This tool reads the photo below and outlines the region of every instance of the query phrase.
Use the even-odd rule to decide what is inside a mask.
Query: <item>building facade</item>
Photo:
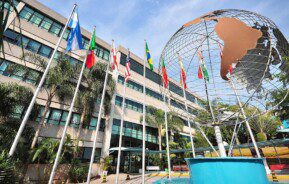
[[[32,52],[42,57],[48,61],[58,40],[67,18],[57,13],[35,0],[25,0],[18,2],[17,9],[20,13],[20,22],[15,17],[15,12],[12,12],[8,21],[10,24],[4,34],[5,43],[5,58],[1,55],[0,66],[0,82],[16,82],[21,85],[30,87],[33,91],[41,78],[42,72],[35,64],[30,61],[23,61],[22,56],[23,53],[21,45],[23,45],[24,52]],[[162,80],[156,69],[152,71],[146,68],[146,76],[143,75],[143,60],[131,52],[131,78],[128,83],[125,104],[124,129],[123,147],[141,147],[142,143],[142,125],[140,121],[143,109],[143,105],[147,106],[151,105],[159,109],[167,110],[167,106],[163,101],[161,90]],[[120,74],[116,82],[116,92],[111,102],[112,106],[109,116],[103,116],[101,121],[100,130],[97,140],[97,145],[96,158],[105,157],[110,154],[115,157],[117,153],[110,151],[110,148],[118,146],[118,142],[120,126],[122,97],[123,93],[125,63],[127,50],[119,44],[118,49],[121,53],[120,64]],[[45,121],[47,125],[41,130],[40,137],[49,137],[60,139],[68,112],[70,102],[63,102],[56,98],[54,98]],[[83,127],[80,134],[81,138],[82,156],[80,158],[87,162],[90,158],[96,126],[98,106],[96,111],[87,126]],[[169,88],[171,96],[171,110],[176,109],[180,114],[181,117],[186,120],[183,103],[184,99],[182,89],[177,82],[170,80]],[[96,43],[97,47],[95,53],[97,57],[97,62],[108,63],[111,48],[109,44],[97,36]],[[130,153],[123,153],[121,165],[126,167],[130,161],[131,171],[137,171],[141,166],[141,155]],[[158,132],[155,127],[147,126],[146,131],[146,144],[148,149],[158,149]],[[76,139],[80,118],[80,114],[75,108],[67,133],[71,135],[72,139]],[[202,108],[201,99],[195,95],[187,91],[189,110],[198,109]],[[76,64],[81,64],[86,51],[82,50],[68,54],[71,63]],[[65,33],[57,52],[56,57],[65,50],[69,33],[69,28]],[[37,99],[36,103],[43,109],[47,99],[47,95],[43,89]],[[89,46],[90,32],[82,28],[83,44],[86,50]],[[11,64],[21,65],[29,68],[24,72],[7,70]],[[184,119],[184,127],[180,134],[188,138],[190,129],[189,129]],[[15,112],[14,116],[21,119],[25,110],[20,107]],[[40,112],[36,121],[29,121],[29,126],[35,126],[40,119],[41,114]],[[146,96],[144,101],[143,94],[144,92],[143,87],[144,81],[146,84]]]

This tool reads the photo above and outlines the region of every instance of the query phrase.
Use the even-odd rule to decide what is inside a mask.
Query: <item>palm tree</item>
[[[97,102],[101,95],[104,87],[104,82],[106,68],[106,64],[99,62],[98,64],[94,66],[91,70],[86,70],[83,76],[83,87],[80,89],[77,102],[77,106],[79,107],[81,114],[79,128],[78,128],[76,144],[78,146],[80,139],[79,141],[80,132],[86,119],[88,125],[90,121],[96,106]],[[110,75],[108,78],[105,96],[104,103],[104,115],[108,115],[111,107],[111,103],[110,103],[115,90],[115,82]]]
[[[165,125],[165,113],[163,110],[155,108],[156,107],[151,106],[147,106],[146,111],[147,113],[145,119],[146,117],[146,122],[148,125],[156,127],[158,130],[158,137],[159,147],[159,151],[162,151],[162,131]],[[172,112],[169,112],[167,118],[168,116],[168,129],[172,131],[173,130],[177,131],[181,131],[184,125],[182,120]],[[162,158],[162,154],[160,152],[159,156],[161,160]],[[142,121],[142,117],[141,116],[140,121]]]
[[[47,99],[39,124],[37,125],[35,135],[33,141],[31,145],[31,150],[35,147],[38,138],[43,124],[45,123],[45,119],[50,107],[52,100],[55,96],[58,96],[61,101],[71,98],[73,90],[74,89],[71,80],[76,74],[75,73],[72,66],[69,61],[68,58],[63,55],[60,55],[60,56],[56,61],[55,65],[50,69],[48,74],[46,78],[45,85],[43,86],[45,90],[47,95]],[[47,64],[44,58],[33,53],[28,52],[24,54],[23,58],[26,60],[30,60],[30,62],[32,62],[42,70],[44,70],[45,69]],[[20,71],[21,69],[25,70],[25,68],[24,67],[20,67]]]

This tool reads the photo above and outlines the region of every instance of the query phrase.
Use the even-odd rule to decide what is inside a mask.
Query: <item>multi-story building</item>
[[[39,55],[48,61],[63,29],[67,19],[35,0],[24,0],[18,3],[17,8],[20,13],[20,23],[15,17],[15,12],[12,12],[8,21],[10,24],[4,34],[5,43],[5,60],[1,55],[0,66],[0,82],[16,82],[22,85],[35,89],[41,77],[42,73],[34,63],[22,60],[22,49],[20,45],[22,44],[25,52],[31,52]],[[168,108],[163,101],[161,91],[162,80],[156,69],[152,71],[147,68],[145,78],[143,75],[143,59],[131,53],[131,78],[128,84],[125,103],[124,130],[123,147],[141,147],[142,143],[142,125],[140,121],[143,109],[143,105],[151,105],[162,110]],[[122,96],[124,80],[123,74],[127,50],[120,45],[117,49],[121,52],[120,67],[120,74],[116,82],[116,90],[115,95],[112,101],[112,106],[110,115],[101,119],[100,132],[98,135],[96,157],[104,157],[110,154],[115,155],[117,153],[110,153],[109,148],[118,146],[119,131],[120,127]],[[41,130],[40,137],[49,137],[60,139],[66,119],[70,102],[62,102],[54,98],[47,116],[46,117],[46,126]],[[97,119],[97,112],[95,112],[95,116],[90,119],[89,125],[81,130],[81,145],[83,152],[82,159],[88,161],[90,158]],[[169,89],[172,95],[171,106],[182,113],[184,108],[184,99],[182,89],[177,82],[170,80]],[[97,37],[96,42],[97,47],[96,52],[98,62],[108,63],[111,48],[109,43]],[[146,144],[148,149],[158,149],[157,129],[154,127],[147,126],[146,131]],[[131,153],[123,152],[122,166],[126,163],[128,158],[132,167],[131,171],[136,171],[141,165],[141,156],[136,153]],[[75,111],[68,129],[67,133],[71,135],[72,139],[76,139],[76,134],[79,124],[80,114]],[[189,110],[202,108],[200,98],[193,94],[187,91]],[[82,63],[82,59],[86,52],[84,51],[79,51],[68,54],[72,63]],[[30,69],[24,72],[11,71],[7,72],[8,67],[11,63],[24,66]],[[48,97],[43,89],[37,99],[37,104],[43,108]],[[58,54],[65,51],[69,29],[67,29],[58,49]],[[83,43],[86,50],[89,44],[90,32],[82,28]],[[184,119],[184,127],[180,134],[187,137],[189,134],[189,129]],[[15,115],[21,118],[25,110],[20,107]],[[143,85],[144,81],[146,84],[146,99],[144,102]],[[28,125],[35,126],[36,122],[30,121]],[[40,120],[41,112],[39,117],[36,121]],[[133,156],[134,162],[130,160]],[[22,42],[21,40],[20,31],[22,35]]]

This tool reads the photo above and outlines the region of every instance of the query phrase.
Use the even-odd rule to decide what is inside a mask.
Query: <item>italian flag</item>
[[[95,38],[96,37],[95,34],[95,28],[94,30],[91,38],[88,54],[86,60],[86,67],[89,69],[94,65],[95,61],[95,56],[94,51],[96,47]]]
[[[200,62],[198,70],[198,78],[201,79],[205,78],[208,82],[209,80],[209,75],[207,69],[203,60],[203,58],[200,52],[198,52],[198,57],[199,55]]]
[[[162,75],[163,79],[163,84],[166,89],[168,86],[168,78],[166,69],[165,65],[164,58],[162,58],[162,71],[163,77]]]

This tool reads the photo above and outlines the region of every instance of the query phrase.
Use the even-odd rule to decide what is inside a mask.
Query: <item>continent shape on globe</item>
[[[229,69],[231,64],[236,63],[243,57],[246,55],[248,50],[256,48],[257,43],[259,38],[262,36],[262,32],[247,25],[243,22],[235,18],[224,17],[217,19],[218,21],[215,27],[215,32],[224,43],[223,56],[221,62],[220,76],[225,80],[228,80],[227,75],[229,73]]]

